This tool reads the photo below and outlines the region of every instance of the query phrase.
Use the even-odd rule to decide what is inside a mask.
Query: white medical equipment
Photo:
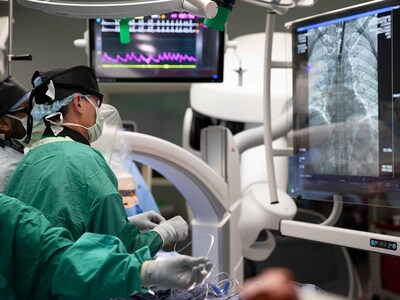
[[[234,145],[232,135],[226,129],[218,128],[212,128],[204,132],[203,147],[203,153],[204,161],[182,148],[164,140],[144,134],[122,131],[120,127],[120,117],[115,108],[104,103],[101,109],[105,119],[103,134],[92,146],[100,150],[115,172],[126,172],[126,162],[133,160],[144,164],[157,171],[170,181],[181,193],[193,211],[194,215],[191,221],[192,243],[192,255],[197,256],[203,256],[207,254],[215,265],[212,273],[227,272],[241,282],[243,277],[243,259],[241,249],[241,241],[237,226],[240,213],[240,188],[238,152]],[[210,245],[209,240],[203,237],[213,234],[216,243],[209,249]]]
[[[237,225],[240,213],[240,198],[238,166],[238,153],[233,143],[231,134],[226,129],[212,128],[205,134],[203,147],[204,151],[205,162],[182,148],[164,140],[143,134],[128,132],[121,132],[121,137],[124,141],[130,158],[151,167],[156,170],[166,178],[179,190],[193,210],[194,216],[191,225],[193,243],[192,256],[201,256],[208,252],[209,243],[205,243],[203,237],[207,234],[212,234],[215,238],[215,243],[210,252],[209,257],[216,266],[213,270],[214,274],[226,271],[241,282],[243,278],[243,259],[241,249],[241,241],[238,231]]]
[[[274,157],[275,163],[280,166],[276,173],[278,180],[278,188],[281,201],[278,205],[268,205],[269,196],[267,175],[265,171],[265,159],[262,134],[263,110],[262,98],[263,90],[262,77],[264,65],[259,61],[263,61],[265,33],[257,33],[239,37],[226,43],[235,47],[228,47],[225,55],[224,82],[216,84],[192,84],[190,92],[191,108],[187,109],[184,122],[183,146],[194,154],[201,155],[190,144],[190,135],[193,119],[193,111],[209,117],[236,122],[254,123],[255,128],[246,130],[235,135],[234,139],[240,155],[241,199],[242,210],[239,225],[239,230],[242,240],[242,249],[245,257],[255,260],[264,260],[271,254],[275,247],[275,240],[271,232],[267,231],[268,239],[264,241],[257,241],[258,234],[265,229],[278,229],[279,219],[284,218],[291,219],[296,213],[296,206],[294,201],[285,193],[288,181],[287,170],[288,166],[287,157]],[[291,60],[290,40],[287,34],[275,32],[274,39],[273,62],[274,66],[272,80],[274,128],[274,137],[280,137],[291,129],[291,110],[288,105],[288,100],[291,96],[291,70],[286,62]],[[283,137],[274,142],[274,147],[284,149],[288,147],[287,139]],[[245,70],[242,76],[242,85],[238,85],[238,75],[235,71],[241,67]]]
[[[186,11],[198,16],[202,16],[206,18],[211,19],[216,16],[218,9],[216,2],[209,0],[167,0],[111,1],[68,1],[52,0],[48,1],[42,0],[18,0],[20,4],[30,8],[40,10],[48,13],[66,17],[83,18],[131,18],[139,16],[144,16],[171,12],[176,11]],[[274,9],[279,13],[284,13],[290,8],[296,6],[308,6],[313,4],[316,0],[281,0],[277,1],[267,0],[265,1],[245,0],[249,2],[255,2],[265,7]]]
[[[62,1],[24,0],[19,0],[19,3],[27,7],[43,11],[48,13],[66,17],[83,18],[133,18],[133,17],[164,13],[176,11],[186,11],[190,13],[208,18],[213,18],[217,14],[218,8],[215,2],[208,0],[157,0],[135,1],[77,1]]]
[[[323,242],[386,254],[399,255],[399,251],[397,246],[400,240],[398,237],[391,237],[378,234],[361,232],[355,230],[341,229],[334,227],[323,226],[314,224],[309,224],[301,225],[300,222],[282,219],[279,224],[275,224],[275,228],[279,228],[281,233],[284,235]],[[273,162],[272,135],[270,105],[271,95],[270,73],[273,66],[273,62],[271,62],[272,44],[274,28],[275,14],[271,13],[267,13],[266,24],[265,56],[264,97],[264,138],[266,150],[266,154],[270,199],[271,203],[278,203],[282,198],[278,197],[278,194]],[[333,200],[337,203],[334,208],[333,214],[330,218],[330,221],[336,220],[337,214],[340,213],[340,199],[337,198]],[[267,7],[277,13],[282,13],[286,12],[279,9],[275,11],[274,7]],[[392,245],[390,249],[384,249],[384,245]],[[310,231],[304,231],[305,226]],[[378,3],[384,1],[374,1]],[[329,225],[333,225],[331,221]],[[337,237],[344,236],[341,238]]]

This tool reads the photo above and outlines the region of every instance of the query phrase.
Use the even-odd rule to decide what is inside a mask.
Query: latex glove
[[[154,211],[149,211],[147,212],[146,212],[129,217],[128,218],[129,222],[135,224],[138,228],[139,230],[152,229],[159,225],[160,222],[165,221],[165,218],[160,215]]]
[[[198,257],[196,258],[184,255],[179,256],[157,261],[146,261],[142,264],[141,271],[141,281],[143,287],[149,287],[155,285],[162,288],[173,289],[186,290],[190,288],[194,285],[202,283],[209,273],[212,268],[212,263],[207,257]]]
[[[163,241],[164,245],[173,242],[181,241],[185,239],[188,235],[189,226],[181,216],[177,216],[171,219],[163,221],[157,226],[153,230],[157,232],[161,237]]]

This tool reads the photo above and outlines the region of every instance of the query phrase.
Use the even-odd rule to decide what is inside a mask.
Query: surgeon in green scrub
[[[189,226],[180,216],[167,220],[158,215],[143,215],[144,220],[137,219],[130,222],[127,218],[122,199],[117,189],[117,179],[100,152],[89,145],[101,135],[103,119],[99,109],[103,96],[100,92],[94,71],[86,66],[78,66],[67,69],[61,68],[45,72],[36,71],[32,78],[33,89],[31,93],[31,114],[34,120],[44,120],[46,127],[42,139],[32,145],[30,150],[21,161],[11,177],[5,193],[41,211],[52,225],[66,228],[76,241],[85,232],[113,235],[119,238],[129,252],[133,252],[145,246],[149,247],[151,256],[155,255],[166,243],[183,240],[187,237]],[[138,226],[150,220],[154,225],[149,232],[140,232]]]
[[[0,82],[0,192],[4,193],[10,177],[17,165],[24,155],[24,147],[29,147],[31,143],[39,140],[44,130],[44,126],[43,122],[34,122],[32,128],[30,141],[26,141],[28,117],[27,108],[30,91],[27,89],[13,77],[9,76]]]
[[[98,300],[119,297],[127,297],[139,291],[143,288],[155,285],[163,288],[182,289],[187,289],[194,284],[201,283],[212,267],[211,261],[204,257],[195,258],[183,255],[159,261],[152,261],[149,249],[146,245],[132,254],[128,254],[124,246],[118,238],[112,236],[89,233],[85,233],[75,243],[66,228],[52,227],[46,218],[37,210],[15,199],[0,193],[0,299],[36,300],[59,299],[93,299]]]

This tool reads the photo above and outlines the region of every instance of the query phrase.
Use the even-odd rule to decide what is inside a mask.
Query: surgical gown
[[[6,187],[11,176],[17,165],[22,158],[23,157],[23,153],[19,152],[16,150],[10,147],[4,146],[6,147],[0,147],[0,193],[4,193],[6,189]]]
[[[6,194],[16,198],[40,210],[46,217],[52,225],[66,228],[76,241],[84,232],[91,232],[116,236],[122,241],[130,253],[147,245],[153,257],[162,247],[162,240],[158,233],[151,231],[144,233],[140,233],[136,226],[128,221],[121,197],[117,189],[117,179],[99,151],[87,145],[61,138],[55,142],[45,143],[33,149],[27,153],[18,165],[11,178],[7,187]]]
[[[0,238],[1,242],[0,253],[0,299],[8,299],[97,299],[109,299],[113,297],[126,297],[135,293],[141,289],[140,268],[144,260],[150,259],[149,247],[144,247],[133,254],[128,254],[122,243],[115,237],[90,233],[86,233],[74,243],[68,231],[63,228],[52,227],[46,218],[37,210],[13,198],[0,194]]]

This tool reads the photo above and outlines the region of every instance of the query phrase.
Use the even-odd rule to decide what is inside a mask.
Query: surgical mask
[[[87,127],[88,131],[89,142],[91,143],[99,139],[102,134],[104,123],[104,118],[98,107],[95,106],[92,102],[93,101],[88,100],[91,105],[95,108],[96,114],[96,121],[94,125],[88,128]]]
[[[43,121],[37,121],[33,120],[32,130],[31,137],[29,143],[25,143],[24,141],[20,142],[26,147],[31,147],[33,143],[34,143],[40,140],[42,137],[46,127]]]
[[[57,112],[47,116],[45,118],[49,123],[54,125],[61,126],[63,125],[76,126],[84,128],[88,130],[88,139],[89,143],[91,143],[95,141],[101,136],[103,128],[104,122],[104,118],[101,113],[99,109],[89,100],[88,100],[91,105],[95,108],[96,112],[96,121],[94,125],[90,127],[87,127],[80,124],[73,123],[63,122],[63,116],[61,112]],[[56,116],[59,116],[60,122],[56,122],[50,119]],[[86,97],[84,96],[87,99]]]
[[[19,139],[17,139],[13,138],[20,143],[25,147],[31,147],[32,144],[40,140],[42,136],[45,129],[45,125],[43,121],[37,121],[33,120],[32,130],[31,137],[29,141],[30,142],[26,142],[26,133],[23,138]],[[27,121],[28,117],[26,116],[22,118],[19,118],[13,115],[9,114],[5,115],[13,119],[20,121],[25,130],[26,132],[27,130]]]
[[[11,114],[6,114],[6,116],[12,119],[14,119],[20,122],[21,123],[25,130],[25,136],[23,138],[19,139],[13,138],[13,140],[15,140],[21,143],[22,145],[22,143],[26,138],[27,127],[27,123],[28,117],[26,116],[22,118],[20,118]]]

